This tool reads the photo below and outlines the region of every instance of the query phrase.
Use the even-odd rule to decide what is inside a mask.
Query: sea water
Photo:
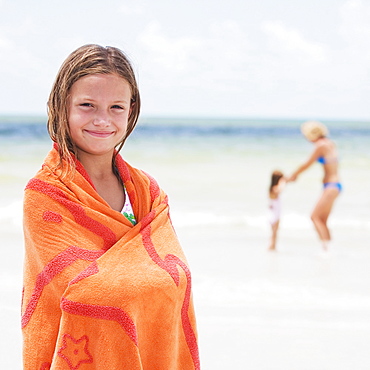
[[[313,147],[299,133],[300,120],[158,118],[142,118],[120,154],[131,164],[151,174],[169,195],[172,219],[192,269],[194,299],[197,313],[202,368],[206,370],[243,369],[370,369],[370,358],[367,344],[370,337],[370,292],[368,288],[370,252],[368,240],[370,235],[370,198],[368,194],[370,175],[370,123],[325,121],[338,148],[341,180],[344,188],[335,205],[329,223],[334,238],[330,256],[320,257],[320,246],[310,220],[310,213],[322,190],[322,167],[316,163],[294,182],[287,185],[282,195],[283,210],[276,254],[266,252],[270,232],[267,220],[268,188],[272,170],[279,169],[289,176],[309,155]],[[0,351],[0,363],[6,368],[21,369],[20,354],[21,342],[19,322],[23,249],[22,230],[22,204],[23,190],[27,182],[41,166],[43,159],[51,147],[43,117],[3,117],[0,121],[0,231],[3,254],[1,261],[1,320],[3,324]]]

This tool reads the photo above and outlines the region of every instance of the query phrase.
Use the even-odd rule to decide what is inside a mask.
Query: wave
[[[220,215],[219,213],[214,212],[183,212],[173,211],[171,214],[171,218],[175,226],[180,228],[212,226],[216,227],[220,225],[226,226],[240,226],[252,229],[258,229],[265,230],[270,227],[268,221],[268,214],[251,214],[245,213]],[[280,223],[280,227],[289,230],[312,230],[312,224],[309,215],[291,212],[282,216]],[[370,220],[365,220],[349,218],[335,218],[334,215],[330,222],[333,227],[356,229],[363,229],[370,230]]]
[[[228,226],[245,227],[251,229],[257,229],[266,230],[269,226],[267,214],[259,214],[255,215],[241,212],[237,214],[227,214],[221,215],[215,212],[203,212],[171,211],[171,218],[176,228],[194,228],[209,227]],[[16,200],[11,203],[0,208],[0,223],[3,229],[12,226],[19,228],[22,224],[22,219],[23,205],[21,200]],[[301,230],[312,229],[312,224],[308,215],[292,212],[284,215],[281,220],[280,227],[289,230]],[[334,227],[357,229],[370,229],[370,220],[364,220],[349,218],[337,218],[333,217],[330,224]]]

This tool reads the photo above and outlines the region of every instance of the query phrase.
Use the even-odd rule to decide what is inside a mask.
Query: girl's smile
[[[109,137],[109,136],[114,134],[114,131],[97,131],[85,130],[85,132],[93,136],[98,137],[104,138]]]

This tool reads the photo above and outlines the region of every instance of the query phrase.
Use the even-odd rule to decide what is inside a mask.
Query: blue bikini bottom
[[[340,193],[342,191],[342,187],[341,183],[337,182],[328,182],[323,184],[324,188],[324,189],[329,188],[337,188]]]

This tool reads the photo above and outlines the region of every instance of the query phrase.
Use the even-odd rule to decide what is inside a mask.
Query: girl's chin
[[[114,152],[115,148],[108,148],[110,149],[102,148],[78,148],[77,151],[77,156],[78,158],[85,157],[102,157],[107,156],[112,157]]]

